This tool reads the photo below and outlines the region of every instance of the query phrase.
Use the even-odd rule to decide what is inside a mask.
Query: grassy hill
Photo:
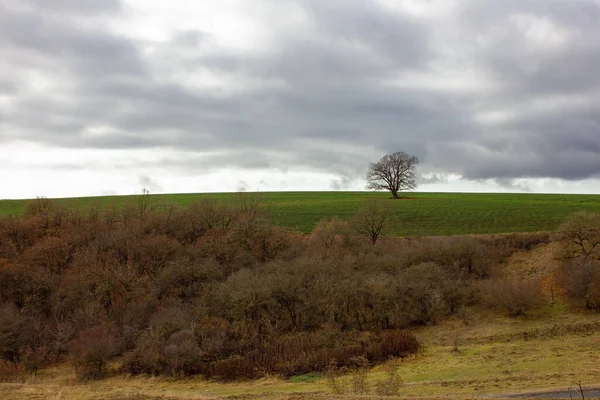
[[[411,235],[451,235],[458,234],[524,232],[553,230],[567,215],[580,210],[600,212],[600,195],[530,194],[436,193],[410,193],[400,200],[392,201],[388,193],[358,192],[267,192],[253,195],[261,196],[276,224],[306,232],[310,232],[319,220],[335,217],[347,219],[363,204],[372,199],[378,199],[387,203],[392,211],[392,217],[386,233],[402,236]],[[107,196],[61,199],[56,199],[57,203],[84,209],[94,204],[104,207],[113,205],[121,206],[129,202],[136,202],[137,196]],[[158,205],[168,203],[188,205],[203,198],[215,198],[223,200],[233,200],[236,194],[230,193],[213,194],[170,194],[152,195],[152,201]],[[28,200],[0,200],[0,216],[21,214]]]
[[[258,261],[260,246],[243,247],[243,231],[220,232],[207,242],[183,245],[171,238],[161,242],[134,219],[123,225],[83,224],[80,230],[22,230],[43,235],[17,253],[5,251],[7,259],[0,258],[0,338],[0,347],[22,336],[64,345],[59,329],[83,330],[89,326],[98,326],[106,318],[134,323],[137,354],[154,354],[152,360],[166,360],[167,346],[172,351],[189,326],[198,327],[209,335],[216,322],[239,321],[245,328],[271,317],[282,338],[287,334],[310,335],[310,331],[286,331],[290,303],[296,305],[297,315],[327,317],[324,333],[342,324],[329,315],[344,316],[349,331],[354,317],[366,330],[376,325],[378,315],[414,319],[404,326],[424,347],[399,362],[374,363],[364,372],[366,396],[355,391],[356,371],[336,378],[341,396],[323,371],[296,375],[266,374],[257,380],[237,380],[226,383],[201,374],[177,379],[164,372],[160,377],[124,373],[131,364],[130,351],[110,361],[106,379],[81,383],[71,362],[78,360],[76,351],[44,366],[36,376],[23,372],[7,379],[12,363],[0,361],[0,399],[46,399],[130,400],[239,398],[295,399],[374,398],[379,384],[389,378],[389,367],[395,365],[402,383],[395,398],[501,398],[523,392],[522,398],[532,398],[531,391],[564,389],[581,381],[585,388],[597,387],[599,380],[600,315],[571,294],[573,281],[563,271],[583,271],[559,258],[565,243],[550,240],[546,234],[522,235],[519,243],[499,236],[454,238],[425,237],[414,240],[382,240],[375,246],[358,241],[339,242],[331,248],[317,241],[298,240],[299,247],[277,253],[267,262]],[[390,205],[394,216],[390,231],[399,234],[443,235],[447,234],[551,230],[569,214],[577,210],[600,211],[600,196],[578,195],[413,193],[393,202],[386,193],[260,193],[275,222],[308,232],[320,218],[349,218],[365,202],[375,198]],[[80,207],[84,212],[88,206],[119,207],[138,201],[135,196],[65,199],[55,200],[58,204]],[[169,202],[186,205],[205,197],[234,200],[235,194],[152,195],[155,206]],[[537,287],[520,283],[535,282],[540,292],[524,314],[512,318],[504,299],[521,301]],[[0,201],[0,215],[22,214],[28,201]],[[164,254],[165,248],[173,261],[165,263],[152,274],[145,272],[151,256]],[[474,275],[467,278],[458,269],[468,266],[487,270],[490,276]],[[54,316],[44,319],[44,310],[57,310],[71,317],[65,325]],[[66,240],[75,245],[67,269],[62,265]],[[238,353],[231,357],[226,346],[219,357],[239,363]],[[414,320],[429,309],[437,318]],[[141,347],[147,338],[154,338],[154,347]],[[249,335],[228,344],[250,343]],[[94,346],[98,336],[88,336],[87,346]],[[110,258],[117,249],[128,257]],[[458,301],[455,311],[447,311],[451,301]],[[145,332],[163,332],[163,336],[145,336]],[[69,343],[82,343],[83,336],[77,336]],[[204,257],[205,244],[214,252]],[[220,264],[210,257],[219,253]],[[291,345],[284,354],[295,354]],[[217,311],[215,319],[203,318]],[[77,240],[77,234],[93,240]],[[288,235],[278,229],[271,234]]]

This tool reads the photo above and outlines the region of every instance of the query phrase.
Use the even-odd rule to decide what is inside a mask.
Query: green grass
[[[269,192],[261,194],[275,223],[304,232],[310,232],[319,220],[337,217],[348,219],[362,204],[371,199],[379,199],[386,202],[393,211],[388,233],[401,236],[410,235],[447,235],[545,231],[552,230],[570,214],[580,210],[600,212],[600,195],[529,194],[435,193],[411,193],[404,199],[392,201],[389,194],[369,192]],[[56,203],[85,208],[93,204],[103,207],[113,205],[119,206],[129,202],[136,202],[136,196],[108,196],[80,198],[56,199]],[[167,202],[183,205],[188,205],[203,198],[211,197],[223,200],[233,199],[236,194],[228,193],[213,194],[177,194],[153,195],[152,198],[157,204]],[[1,200],[0,205],[0,216],[17,215],[23,212],[27,200]]]

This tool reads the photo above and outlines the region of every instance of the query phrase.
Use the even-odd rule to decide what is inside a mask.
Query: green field
[[[386,202],[392,210],[392,217],[386,233],[402,236],[411,235],[441,235],[543,231],[552,230],[571,213],[582,210],[600,213],[600,195],[544,194],[425,193],[415,193],[405,194],[405,199],[391,200],[389,193],[359,192],[267,192],[247,195],[260,195],[275,223],[304,232],[310,232],[318,221],[336,216],[345,219],[350,218],[355,211],[369,199],[379,199]],[[55,201],[60,204],[85,208],[93,204],[103,207],[114,205],[119,206],[136,200],[136,196],[109,196],[61,199]],[[183,205],[188,205],[200,199],[210,197],[232,201],[237,194],[229,193],[214,194],[175,194],[153,195],[152,199],[155,204],[173,203]],[[27,200],[0,200],[0,216],[22,214]]]

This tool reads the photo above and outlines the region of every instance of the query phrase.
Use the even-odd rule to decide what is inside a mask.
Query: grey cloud
[[[0,95],[8,95],[16,93],[18,87],[16,83],[12,81],[5,77],[0,77]]]
[[[200,46],[203,42],[212,40],[212,37],[208,34],[201,31],[195,30],[184,30],[176,33],[172,39],[172,44],[176,46],[180,46],[188,48],[191,47],[196,47]]]
[[[531,187],[526,183],[518,182],[513,179],[496,178],[494,181],[495,183],[504,188],[512,191],[523,192],[531,192]]]
[[[47,12],[66,14],[75,14],[83,16],[88,16],[100,13],[116,13],[122,9],[122,3],[118,0],[35,0],[18,0],[24,5],[28,5],[40,10]]]
[[[311,22],[301,31],[289,25],[271,31],[272,45],[260,52],[240,52],[219,47],[218,41],[202,31],[175,31],[170,43],[151,43],[156,55],[142,51],[147,43],[112,33],[101,24],[90,24],[82,11],[87,1],[64,0],[51,3],[29,0],[26,7],[8,7],[0,17],[0,67],[3,76],[21,76],[19,83],[0,84],[13,94],[9,107],[0,106],[4,141],[19,138],[62,147],[116,149],[173,148],[187,157],[156,161],[156,165],[188,171],[227,168],[324,171],[341,176],[330,183],[341,190],[363,175],[369,162],[397,149],[419,156],[423,169],[462,174],[467,179],[496,179],[498,184],[512,189],[515,177],[552,177],[575,180],[600,175],[600,126],[598,102],[600,86],[596,71],[600,58],[599,3],[585,0],[460,1],[458,13],[434,22],[364,1],[295,1]],[[566,44],[541,48],[527,41],[513,20],[517,14],[537,15],[568,33]],[[228,86],[199,89],[162,74],[164,65],[182,68],[191,76],[197,73],[213,73],[229,82]],[[56,91],[28,93],[24,70],[48,74],[57,87]],[[90,12],[106,18],[118,18],[122,6],[115,2],[95,2]],[[455,68],[459,81],[455,91],[440,85],[440,64]],[[474,116],[505,110],[511,117],[491,123],[482,122]],[[471,90],[460,90],[469,83],[470,70],[485,81]],[[420,179],[424,183],[442,182],[443,174]],[[557,105],[534,107],[537,103],[556,99]],[[57,16],[63,14],[78,23],[61,23]],[[89,134],[100,126],[108,128],[105,134]]]
[[[139,178],[139,183],[142,189],[146,189],[147,190],[151,193],[158,193],[163,192],[163,190],[162,186],[157,183],[157,181],[146,175],[140,175]]]
[[[330,188],[333,190],[337,191],[346,190],[350,188],[354,180],[352,178],[345,176],[343,176],[338,179],[335,179],[331,180]]]
[[[88,79],[98,79],[109,72],[141,73],[144,69],[138,54],[139,50],[134,42],[126,38],[116,36],[104,30],[100,30],[92,24],[88,26],[77,26],[71,25],[59,19],[47,18],[40,13],[10,9],[0,15],[0,44],[23,52],[30,51],[39,53],[55,64],[61,64],[77,74],[88,72],[84,77]]]
[[[446,183],[448,182],[448,178],[447,174],[439,173],[431,173],[426,175],[422,173],[419,177],[418,182],[421,184],[427,184]]]
[[[386,9],[374,2],[335,0],[325,2],[308,0],[303,3],[313,18],[317,26],[317,33],[327,38],[331,38],[353,44],[360,44],[369,48],[376,54],[384,57],[395,62],[398,68],[409,66],[417,66],[428,60],[427,48],[428,40],[428,29],[408,14],[404,14]]]

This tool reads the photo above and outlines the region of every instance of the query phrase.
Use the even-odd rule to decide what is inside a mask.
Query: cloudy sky
[[[400,150],[420,158],[418,173],[421,191],[511,191],[600,193],[600,0],[218,0],[211,1],[151,0],[0,0],[0,198],[49,197],[139,193],[144,186],[154,192],[272,191],[283,190],[364,190],[367,165],[388,153]]]

